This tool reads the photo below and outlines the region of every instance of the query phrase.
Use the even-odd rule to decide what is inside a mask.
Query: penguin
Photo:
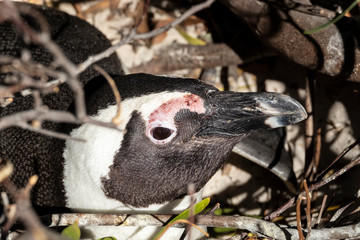
[[[187,195],[188,184],[194,184],[196,191],[200,191],[207,182],[223,164],[233,147],[243,138],[254,131],[272,129],[297,123],[307,118],[307,113],[299,102],[288,96],[276,93],[251,93],[223,92],[196,79],[153,75],[141,73],[124,75],[119,61],[114,54],[96,64],[104,68],[114,80],[122,99],[120,120],[115,129],[90,123],[73,124],[45,121],[42,126],[45,129],[69,135],[71,138],[65,140],[51,137],[15,126],[0,130],[0,157],[14,163],[14,172],[10,179],[19,187],[24,187],[30,176],[37,174],[40,178],[32,192],[33,205],[39,209],[65,207],[71,210],[81,212],[151,213],[179,213],[188,207],[190,199]],[[48,22],[52,39],[72,62],[76,64],[80,63],[90,56],[107,49],[112,44],[97,29],[80,19],[52,9],[17,3],[16,7],[29,9],[35,14],[41,14]],[[84,87],[87,113],[93,120],[109,123],[117,113],[118,109],[112,90],[103,76],[90,67],[78,77]],[[24,48],[29,50],[33,60],[50,67],[54,59],[46,49],[25,42],[20,32],[8,21],[0,24],[0,46],[0,55],[19,57]],[[51,109],[75,112],[72,90],[64,83],[57,93],[43,94],[42,98],[44,105]],[[33,108],[34,102],[32,95],[20,96],[13,96],[13,102],[0,108],[0,119]],[[147,239],[139,229],[133,229],[133,233],[116,237],[120,239]],[[38,29],[39,25],[32,16],[22,16],[28,26]],[[9,73],[0,73],[0,85],[8,85]],[[150,235],[154,233],[154,229],[150,229]]]

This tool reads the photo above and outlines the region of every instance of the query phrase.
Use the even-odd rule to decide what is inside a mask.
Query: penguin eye
[[[147,134],[151,141],[155,143],[156,144],[165,144],[169,142],[175,137],[176,133],[176,127],[171,124],[167,122],[156,122],[158,123],[151,124],[149,128],[148,129]]]
[[[156,127],[152,129],[151,134],[154,139],[159,140],[164,140],[170,137],[171,135],[174,131],[174,130],[168,128],[160,127]]]

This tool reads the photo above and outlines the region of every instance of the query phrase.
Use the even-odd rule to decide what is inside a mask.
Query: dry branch
[[[50,227],[63,226],[67,226],[73,223],[77,219],[79,219],[79,226],[135,226],[139,227],[152,226],[163,226],[165,222],[169,220],[171,216],[167,215],[134,214],[133,215],[121,214],[77,214],[59,214],[42,217],[46,221],[51,220]],[[259,235],[281,240],[298,239],[298,233],[296,228],[286,226],[250,217],[234,216],[222,216],[206,215],[196,215],[196,225],[201,226],[213,227],[234,228],[245,230],[259,234]],[[341,239],[355,237],[360,237],[360,223],[357,224],[329,229],[326,228],[319,230],[313,228],[309,240],[318,239]],[[173,227],[184,227],[182,223],[181,225],[176,225]],[[305,229],[303,233],[308,233]]]
[[[185,45],[171,45],[156,54],[151,61],[142,64],[129,69],[131,73],[142,72],[146,72],[154,74],[160,74],[171,71],[183,69],[204,68],[209,68],[219,66],[239,65],[244,63],[242,59],[229,47],[225,44],[210,44],[205,46]]]

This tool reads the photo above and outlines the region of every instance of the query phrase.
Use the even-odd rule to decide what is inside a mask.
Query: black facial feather
[[[178,134],[170,143],[163,145],[154,145],[145,135],[145,123],[138,112],[133,112],[132,116],[126,127],[126,131],[121,148],[116,154],[114,163],[110,168],[109,179],[102,178],[103,188],[107,196],[118,200],[126,204],[136,207],[144,207],[154,203],[163,203],[167,201],[171,201],[187,193],[188,184],[194,183],[197,190],[203,187],[205,184],[222,164],[227,155],[223,152],[230,152],[235,143],[239,140],[239,137],[219,138],[214,137],[202,138],[195,138],[194,136],[198,128],[202,124],[203,118],[198,114],[189,112],[188,110],[182,110],[176,116],[176,122],[178,129]]]

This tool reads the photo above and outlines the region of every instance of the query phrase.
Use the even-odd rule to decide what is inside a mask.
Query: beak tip
[[[308,116],[307,112],[301,104],[295,100],[291,99],[293,100],[287,102],[289,103],[287,111],[284,112],[278,115],[270,116],[265,120],[265,124],[271,128],[275,128],[282,127],[298,123],[306,119]]]

